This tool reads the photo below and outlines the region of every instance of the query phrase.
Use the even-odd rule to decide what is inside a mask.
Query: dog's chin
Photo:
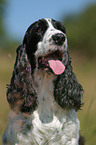
[[[39,73],[45,75],[43,74],[50,75],[54,76],[55,75],[51,69],[49,68],[40,68],[39,71]]]
[[[38,62],[37,67],[40,72],[51,74],[55,74],[50,66],[50,62],[53,61],[57,61],[57,60],[61,62],[62,62],[62,60],[64,53],[65,52],[57,50],[53,52],[50,52],[50,53],[43,56],[38,57],[37,64]]]

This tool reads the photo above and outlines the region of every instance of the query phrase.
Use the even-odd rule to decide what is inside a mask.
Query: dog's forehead
[[[53,28],[55,29],[52,23],[52,19],[48,18],[45,18],[45,19],[47,22],[50,29]]]
[[[48,25],[48,31],[52,32],[53,31],[54,32],[59,31],[56,33],[63,33],[65,36],[66,32],[65,28],[62,24],[62,23],[56,20],[48,18],[45,18],[46,21]]]
[[[52,19],[50,18],[42,18],[44,19],[40,19],[33,24],[37,24],[35,25],[39,24],[39,27],[41,23],[42,24],[43,22],[43,26],[46,25],[49,27],[47,28],[54,28],[53,24],[52,23]]]

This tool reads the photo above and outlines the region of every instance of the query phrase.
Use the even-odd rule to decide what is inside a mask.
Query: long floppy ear
[[[35,90],[33,86],[33,82],[31,72],[32,72],[31,70],[31,66],[27,57],[26,50],[22,45],[17,48],[17,54],[16,61],[14,67],[14,69],[10,84],[8,87],[7,94],[7,99],[12,109],[16,111],[20,111],[22,112],[29,113],[31,112],[36,108],[37,104],[37,99]]]
[[[67,50],[66,52],[65,50],[64,55],[63,62],[65,66],[65,71],[60,75],[58,77],[55,81],[54,84],[55,85],[54,92],[55,99],[58,104],[63,108],[75,108],[76,110],[80,109],[81,105],[82,105],[81,100],[81,98],[83,94],[83,89],[82,87],[78,82],[75,75],[72,70],[71,61],[71,59]]]

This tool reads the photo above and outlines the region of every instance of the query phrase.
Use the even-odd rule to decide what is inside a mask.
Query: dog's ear
[[[65,66],[65,70],[62,74],[58,76],[56,80],[54,82],[55,87],[54,90],[54,94],[56,102],[63,108],[75,108],[76,110],[80,109],[81,105],[82,105],[81,100],[81,98],[83,94],[83,89],[82,87],[78,82],[75,75],[72,70],[71,61],[71,59],[69,55],[68,51],[65,51],[64,53],[63,62]]]
[[[32,72],[31,67],[31,66],[27,57],[26,48],[21,45],[21,46],[18,47],[17,52],[16,63],[15,61],[14,69],[11,80],[9,87],[8,85],[7,95],[7,99],[12,109],[17,111],[26,112],[24,113],[28,112],[29,113],[33,111],[37,105],[37,98],[35,90],[33,86],[33,82],[31,73]]]

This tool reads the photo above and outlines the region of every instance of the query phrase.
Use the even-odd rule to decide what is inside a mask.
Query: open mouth
[[[65,69],[65,67],[63,63],[62,62],[63,53],[58,50],[49,54],[38,58],[38,68],[40,69],[47,70],[54,73],[54,74],[59,75],[63,73]]]

